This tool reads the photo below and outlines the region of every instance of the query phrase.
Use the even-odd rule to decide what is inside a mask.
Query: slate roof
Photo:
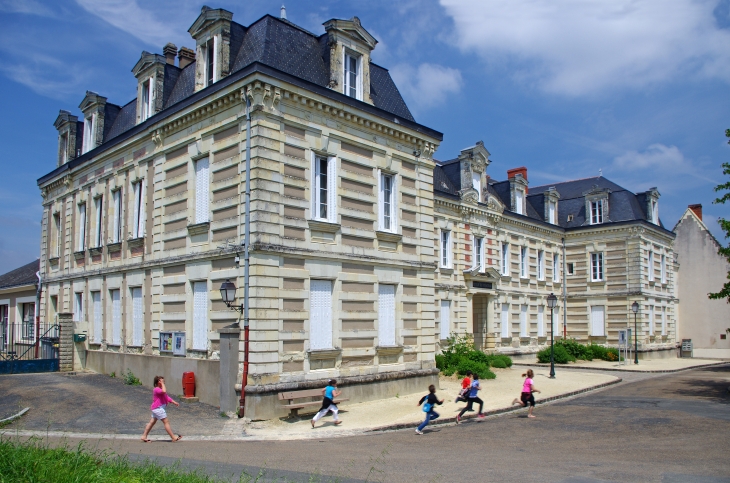
[[[39,259],[4,274],[0,275],[0,289],[4,289],[26,285],[36,285],[38,280],[36,274],[40,269]]]
[[[237,72],[256,62],[272,67],[285,73],[323,87],[327,87],[329,83],[329,53],[327,33],[317,36],[287,20],[266,15],[247,27],[231,21],[230,60],[230,74]],[[370,70],[371,95],[375,107],[409,121],[416,122],[391,77],[387,69],[371,63]],[[163,110],[189,97],[194,93],[195,77],[195,61],[183,69],[167,64],[165,70],[163,101]],[[114,106],[117,110],[108,119],[103,139],[104,143],[136,126],[136,98],[122,108]]]

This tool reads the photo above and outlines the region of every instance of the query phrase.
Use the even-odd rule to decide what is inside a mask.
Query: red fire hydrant
[[[191,398],[195,396],[195,377],[194,372],[184,372],[182,378],[182,384],[184,397]]]

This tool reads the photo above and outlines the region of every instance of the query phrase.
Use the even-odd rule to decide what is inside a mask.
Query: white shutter
[[[379,346],[396,346],[395,302],[395,285],[379,285],[378,292],[379,314],[378,326]]]
[[[155,81],[155,77],[150,77],[148,84],[148,90],[149,88],[148,97],[148,105],[146,106],[148,110],[147,118],[151,117],[154,113],[155,100],[156,96],[156,91],[154,87]]]
[[[112,330],[111,345],[121,345],[121,307],[120,290],[111,290],[112,306]]]
[[[132,232],[133,238],[138,238],[139,214],[139,197],[140,183],[138,182],[133,184],[133,194],[134,200],[132,226]]]
[[[98,247],[102,246],[102,208],[103,210],[102,201],[102,196],[95,199],[96,220],[95,235],[94,246]]]
[[[327,221],[333,223],[337,223],[337,207],[336,209],[337,201],[337,161],[335,157],[329,157],[327,165],[327,180],[328,184],[327,189],[328,198],[327,202],[328,206],[328,214]]]
[[[131,289],[132,303],[132,346],[142,346],[144,341],[143,338],[143,300],[141,287],[136,287]]]
[[[479,201],[481,201],[481,175],[480,173],[472,172],[472,183],[473,187],[477,192]]]
[[[552,224],[556,224],[555,215],[555,203],[553,202],[549,202],[549,211],[548,222]]]
[[[501,338],[509,338],[511,335],[511,330],[509,318],[509,304],[504,302],[501,306]]]
[[[120,241],[119,231],[120,233],[121,209],[121,190],[117,190],[113,192],[113,204],[114,208],[113,219],[113,225],[112,242],[116,243]]]
[[[523,211],[523,194],[521,190],[516,190],[515,193],[515,209],[514,211],[519,214],[524,214]]]
[[[379,169],[377,170],[378,176],[377,174],[378,204],[378,227],[380,230],[384,230],[385,223],[384,216],[385,215],[384,210],[385,193],[384,190],[383,175]]]
[[[544,306],[538,306],[537,323],[538,337],[544,337],[545,335],[544,318]]]
[[[655,321],[654,306],[652,305],[653,306],[649,306],[649,335],[653,336],[655,333]]]
[[[527,314],[528,306],[522,304],[520,314],[520,337],[529,337],[529,329],[528,325]]]
[[[316,155],[312,151],[311,155],[310,166],[310,199],[311,203],[310,212],[310,219],[318,219],[318,211],[317,200],[319,195],[318,186],[319,180],[317,174],[317,159]]]
[[[195,211],[195,223],[205,223],[209,221],[209,193],[210,189],[209,180],[209,158],[204,158],[199,160],[195,164],[195,200],[196,204]]]
[[[146,185],[143,179],[139,181],[140,188],[139,210],[139,214],[138,237],[144,237],[145,235],[146,209],[145,210],[146,204],[145,200],[146,192]]]
[[[591,306],[591,336],[605,336],[604,311],[605,309],[604,306]]]
[[[101,292],[96,291],[91,293],[93,305],[93,324],[92,341],[96,343],[101,343],[102,339],[103,324],[102,319],[102,315]]]
[[[193,320],[192,349],[204,351],[207,350],[208,320],[208,297],[207,282],[193,282]]]
[[[328,280],[310,280],[310,350],[327,349],[333,348],[332,339],[332,282]]]
[[[448,338],[451,330],[450,325],[450,301],[446,300],[441,300],[440,325],[440,339],[444,340]]]
[[[79,205],[79,227],[78,234],[79,238],[78,243],[78,251],[81,251],[85,249],[85,238],[86,216],[86,206],[86,204]]]
[[[552,318],[553,326],[553,334],[554,336],[558,336],[560,335],[562,331],[561,327],[560,318],[558,314],[559,310],[559,308],[557,305],[553,310]]]
[[[661,310],[661,332],[662,336],[666,336],[667,334],[667,328],[666,311],[666,307],[662,307]]]
[[[390,230],[393,234],[398,232],[398,219],[397,215],[398,193],[398,187],[397,182],[398,176],[392,174],[391,179],[391,189],[390,212],[390,218],[391,222],[390,226]]]

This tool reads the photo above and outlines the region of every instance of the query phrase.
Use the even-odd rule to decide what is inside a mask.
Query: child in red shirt
[[[461,401],[467,401],[467,396],[471,386],[472,381],[471,376],[473,375],[472,371],[467,371],[465,376],[461,384],[462,388],[459,394],[455,400],[455,404]]]

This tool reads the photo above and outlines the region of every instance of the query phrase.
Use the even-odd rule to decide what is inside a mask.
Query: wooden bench
[[[281,406],[290,410],[290,416],[297,417],[299,409],[310,408],[314,408],[318,409],[322,404],[323,393],[322,389],[310,389],[312,390],[289,391],[278,393],[278,399],[281,401],[288,401],[288,404]],[[349,400],[349,398],[339,398],[335,398],[334,403],[337,404]],[[316,398],[316,400],[309,400],[312,398]]]

